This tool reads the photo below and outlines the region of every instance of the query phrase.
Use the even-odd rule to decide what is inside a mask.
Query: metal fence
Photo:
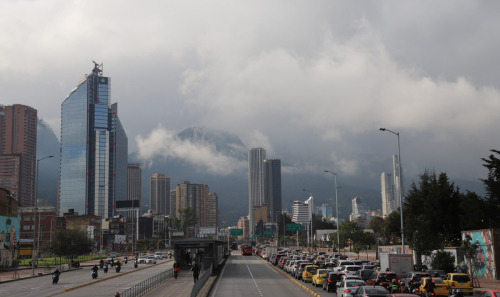
[[[213,270],[213,264],[211,264],[209,268],[203,274],[194,285],[191,293],[191,297],[196,297],[198,293],[212,274]]]
[[[173,267],[164,272],[150,278],[132,287],[121,293],[121,297],[137,297],[143,295],[152,289],[156,287],[173,277]]]

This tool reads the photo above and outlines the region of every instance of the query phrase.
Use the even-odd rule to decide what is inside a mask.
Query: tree
[[[500,165],[500,160],[493,153],[487,158],[481,158],[485,163],[482,165],[488,169],[488,177],[485,179],[480,179],[484,184],[486,188],[486,201],[489,206],[488,214],[492,221],[493,228],[500,226]],[[500,150],[492,150],[490,151],[496,154],[500,154]]]
[[[389,243],[391,242],[395,243],[400,240],[401,236],[401,218],[400,213],[398,208],[398,211],[394,211],[390,213],[384,221],[384,225],[382,227],[382,234],[385,238],[385,241]]]
[[[71,259],[76,258],[80,255],[87,254],[93,250],[94,244],[93,240],[87,236],[86,232],[81,230],[64,229],[56,231],[52,240],[50,247],[50,251],[56,255],[63,257],[67,257]]]
[[[374,239],[369,235],[365,234],[364,230],[358,226],[357,222],[351,221],[344,221],[340,224],[339,229],[340,245],[337,246],[342,247],[349,243],[353,248],[355,252],[359,254],[360,250],[365,250],[367,245],[374,243]],[[335,243],[337,240],[336,235],[334,239]]]
[[[173,217],[171,220],[172,225],[173,225],[176,230],[181,230],[181,219],[177,217]]]
[[[186,232],[188,227],[194,225],[198,223],[198,218],[194,209],[188,206],[188,207],[181,209],[179,209],[180,219],[181,221],[180,226],[180,230]]]
[[[460,251],[464,257],[464,261],[468,261],[470,269],[471,275],[473,278],[474,276],[473,261],[476,259],[479,247],[479,246],[478,242],[472,243],[472,239],[470,235],[466,234],[464,240],[462,240],[462,243],[460,247]]]
[[[374,233],[381,233],[384,225],[384,220],[382,217],[376,216],[377,217],[373,217],[368,224],[368,229],[373,229]]]
[[[454,271],[454,266],[455,258],[453,254],[447,251],[441,250],[440,250],[436,252],[432,258],[431,263],[432,268],[438,270],[442,270],[446,273],[450,273]]]

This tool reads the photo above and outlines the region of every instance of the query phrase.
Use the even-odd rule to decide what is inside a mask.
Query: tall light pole
[[[38,197],[37,196],[38,186],[38,182],[39,162],[41,161],[48,158],[52,158],[54,156],[50,155],[52,156],[47,156],[43,158],[37,160],[36,174],[35,187],[35,202],[34,215],[33,234],[33,247],[32,266],[32,276],[36,275],[35,274],[34,270],[35,266],[35,258],[36,254],[35,245],[36,223],[37,207],[37,201]]]
[[[401,233],[402,249],[401,253],[405,253],[404,240],[404,235],[403,214],[403,206],[402,193],[401,178],[402,180],[401,171],[401,160],[400,147],[400,143],[399,132],[395,132],[385,128],[381,128],[378,130],[383,131],[387,131],[392,133],[396,135],[397,136],[398,154],[398,160],[399,166],[398,171],[399,171],[398,175],[399,175],[398,181],[399,187],[399,198],[400,204],[401,224]]]
[[[334,175],[335,183],[335,191],[336,207],[337,225],[337,235],[338,251],[340,254],[340,242],[339,229],[340,219],[339,221],[338,204],[337,188],[338,190],[337,182],[337,173],[327,170],[324,170],[325,172],[330,173]]]
[[[312,191],[311,193],[309,190],[303,189],[303,191],[308,192],[309,192],[310,196],[310,205],[309,203],[310,209],[311,209],[309,213],[310,219],[309,223],[310,223],[310,231],[310,233],[308,229],[308,234],[310,234],[310,236],[308,236],[308,246],[309,244],[309,239],[310,237],[312,242],[313,231],[313,217],[312,215],[314,211],[314,207]],[[312,247],[312,243],[311,244],[311,249]]]

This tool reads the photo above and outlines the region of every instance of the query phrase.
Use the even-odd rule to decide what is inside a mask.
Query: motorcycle
[[[121,269],[120,265],[116,265],[115,270],[118,274],[119,273]]]
[[[450,297],[463,297],[464,295],[461,289],[453,289],[452,291],[451,289],[451,293]]]
[[[52,284],[57,284],[59,280],[59,275],[54,275],[56,274],[52,275]]]
[[[134,268],[137,268],[138,266],[138,262],[136,261],[134,261]]]
[[[425,297],[435,297],[436,296],[434,292],[431,292],[427,291],[425,295],[427,296]]]
[[[92,274],[92,279],[96,279],[98,276],[97,271],[93,270],[91,276]]]
[[[104,263],[104,262],[102,259],[100,262],[100,269],[103,269]]]
[[[125,256],[124,263],[125,264],[127,264],[128,260],[127,256],[126,258]]]
[[[107,263],[104,267],[104,273],[107,273],[108,271],[108,267]]]
[[[170,252],[167,254],[169,255],[169,259],[172,259],[172,253]]]

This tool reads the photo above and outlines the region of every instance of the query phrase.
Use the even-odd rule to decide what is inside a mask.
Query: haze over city
[[[268,1],[155,2],[101,1],[2,1],[0,5],[2,40],[0,50],[0,103],[6,105],[20,103],[36,108],[40,117],[60,136],[61,104],[83,75],[91,72],[93,60],[103,64],[104,75],[111,77],[112,102],[118,102],[120,117],[129,139],[129,152],[137,151],[145,167],[154,157],[167,156],[177,158],[210,175],[247,174],[247,162],[217,152],[212,145],[180,140],[176,134],[188,127],[199,126],[232,133],[240,137],[246,148],[263,147],[270,158],[281,158],[283,175],[314,173],[323,179],[323,169],[335,170],[341,176],[379,180],[381,171],[391,172],[392,154],[397,154],[396,136],[378,131],[381,126],[401,133],[401,157],[407,184],[426,169],[447,172],[451,178],[476,180],[487,175],[479,160],[498,145],[497,121],[500,104],[497,59],[498,34],[491,34],[491,28],[497,27],[499,3],[495,2],[451,1],[407,3],[391,1],[332,2]]]

